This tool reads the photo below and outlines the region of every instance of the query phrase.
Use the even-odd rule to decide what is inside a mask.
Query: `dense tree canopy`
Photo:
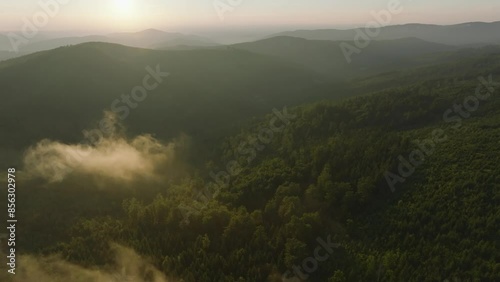
[[[302,274],[311,281],[497,281],[500,277],[500,149],[500,87],[495,84],[496,90],[465,118],[448,120],[442,116],[474,93],[482,75],[487,81],[490,74],[495,82],[500,78],[500,56],[496,53],[468,60],[398,73],[386,74],[359,81],[359,87],[367,90],[368,94],[339,101],[325,101],[286,109],[294,117],[283,129],[263,137],[257,135],[268,127],[274,115],[262,117],[214,146],[213,158],[203,167],[191,168],[190,175],[166,184],[138,184],[131,189],[109,189],[105,191],[77,182],[66,182],[49,190],[42,187],[23,192],[24,199],[37,198],[30,209],[25,209],[21,232],[24,252],[60,253],[70,261],[89,266],[110,263],[109,242],[115,242],[131,247],[152,260],[157,267],[172,277],[189,281],[280,281],[287,270],[291,276]],[[396,183],[392,192],[386,178],[387,171],[398,174],[399,156],[408,159],[419,143],[433,136],[435,130],[441,133],[441,139],[415,168],[411,175]],[[224,186],[210,176],[226,169],[230,162],[238,167]],[[310,262],[319,246],[318,253],[328,258]],[[335,248],[326,246],[324,242],[339,244]]]

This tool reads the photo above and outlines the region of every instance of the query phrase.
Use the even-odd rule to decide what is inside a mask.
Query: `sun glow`
[[[135,2],[134,0],[114,0],[114,9],[117,14],[119,14],[123,16],[130,16],[134,14]]]

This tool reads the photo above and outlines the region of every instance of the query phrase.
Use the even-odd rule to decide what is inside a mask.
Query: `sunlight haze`
[[[44,29],[48,31],[75,30],[94,32],[135,31],[150,28],[181,31],[185,30],[236,29],[242,26],[271,27],[281,26],[293,28],[306,27],[322,27],[339,28],[363,25],[371,19],[370,12],[384,9],[390,1],[337,1],[315,0],[317,1],[286,0],[266,1],[262,0],[252,1],[233,1],[234,7],[227,6],[231,1],[223,0],[214,1],[210,0],[172,0],[168,1],[152,0],[73,0],[60,5],[60,10],[56,17],[52,18]],[[393,19],[393,24],[413,23],[452,24],[477,21],[494,21],[500,9],[500,2],[493,0],[471,1],[432,1],[428,0],[412,1],[400,1],[404,10]],[[30,19],[40,8],[37,1],[18,1],[0,0],[0,30],[9,31],[21,29],[24,17]],[[224,21],[219,18],[216,9],[217,4],[232,8],[224,14]],[[50,0],[40,2],[51,2]]]

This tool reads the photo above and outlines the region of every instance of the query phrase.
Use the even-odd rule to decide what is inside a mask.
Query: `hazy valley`
[[[456,25],[405,24],[381,27],[378,34],[361,43],[359,33],[363,29],[325,29],[285,31],[234,44],[223,44],[204,36],[153,29],[97,35],[45,38],[43,34],[14,51],[8,33],[0,34],[0,139],[1,175],[7,180],[15,167],[17,229],[15,277],[7,272],[10,247],[2,246],[1,281],[321,281],[499,281],[500,277],[500,97],[500,22],[485,23],[475,22]],[[8,206],[10,198],[4,188],[0,198],[0,206]],[[1,220],[8,221],[9,213],[2,212]]]

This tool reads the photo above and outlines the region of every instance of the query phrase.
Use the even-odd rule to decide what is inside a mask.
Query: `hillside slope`
[[[155,51],[102,43],[88,43],[80,45],[60,48],[31,55],[0,63],[0,96],[4,102],[0,106],[0,130],[8,133],[13,138],[1,140],[0,147],[6,150],[20,150],[44,138],[55,139],[67,142],[74,142],[82,139],[82,130],[94,128],[105,110],[111,111],[113,107],[120,116],[124,116],[124,124],[131,134],[152,133],[163,139],[169,139],[177,136],[183,132],[201,141],[209,136],[216,136],[249,117],[270,112],[275,107],[291,106],[314,98],[316,86],[320,78],[317,74],[293,64],[244,51],[224,50]],[[152,71],[146,71],[146,67],[170,74],[136,106],[133,99],[130,107],[122,98],[122,94],[130,95],[134,87],[143,85],[143,79]]]
[[[373,41],[365,48],[361,50],[359,54],[352,54],[348,60],[345,56],[340,44],[349,44],[356,46],[354,42],[340,42],[324,40],[308,40],[299,38],[284,36],[280,36],[253,42],[244,43],[232,45],[233,48],[250,51],[255,53],[279,57],[305,66],[312,70],[331,76],[337,79],[343,79],[364,76],[394,70],[416,66],[422,64],[418,57],[431,54],[454,50],[454,47],[427,42],[414,38],[409,38],[396,40],[380,41]]]
[[[87,266],[107,266],[113,258],[107,241],[122,243],[150,258],[156,267],[170,276],[187,281],[282,281],[295,275],[313,281],[496,281],[498,277],[500,214],[498,137],[500,133],[500,55],[499,50],[480,53],[467,58],[460,57],[444,64],[373,77],[362,82],[366,89],[384,87],[378,91],[367,91],[365,95],[340,101],[327,101],[290,108],[288,122],[276,123],[276,116],[271,114],[260,118],[218,144],[218,157],[197,168],[196,173],[180,181],[161,185],[142,181],[125,190],[122,183],[109,183],[103,191],[92,178],[74,175],[67,180],[41,188],[41,184],[27,180],[18,195],[30,209],[21,211],[25,226],[18,234],[24,253],[59,253],[69,261]],[[310,261],[319,246],[323,255],[312,271],[305,262]],[[405,179],[391,186],[386,178],[387,172],[396,173]],[[401,172],[401,157],[414,163],[412,171]],[[270,128],[276,129],[273,134],[252,143],[259,134]],[[430,138],[434,145],[424,150],[419,144]],[[422,159],[415,156],[416,149],[425,151]]]

